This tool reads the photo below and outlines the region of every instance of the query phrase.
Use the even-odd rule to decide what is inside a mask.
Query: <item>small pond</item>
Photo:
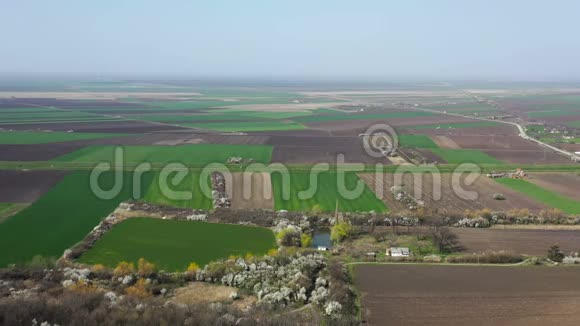
[[[328,248],[332,248],[332,242],[330,238],[330,230],[328,229],[319,229],[314,231],[313,236],[312,246],[313,248],[317,248],[320,246]]]

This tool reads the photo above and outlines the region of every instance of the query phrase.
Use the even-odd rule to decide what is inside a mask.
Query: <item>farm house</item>
[[[391,257],[409,257],[411,254],[411,252],[409,248],[403,247],[392,247],[387,250],[386,254]]]

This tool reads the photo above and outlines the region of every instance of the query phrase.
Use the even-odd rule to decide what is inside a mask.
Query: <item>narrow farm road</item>
[[[470,116],[457,113],[441,112],[441,111],[424,108],[417,107],[413,107],[413,109],[428,112],[434,113],[442,115],[454,116],[476,120],[494,122],[498,123],[507,124],[514,126],[518,129],[520,138],[521,137],[524,139],[532,141],[544,147],[552,150],[569,158],[574,161],[580,162],[580,156],[562,149],[556,147],[529,136],[523,126],[515,122],[491,119],[487,118]]]

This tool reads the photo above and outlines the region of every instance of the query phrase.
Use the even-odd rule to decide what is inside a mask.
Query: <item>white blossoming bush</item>
[[[76,282],[79,281],[87,281],[89,276],[91,272],[88,268],[82,269],[70,268],[66,267],[68,268],[64,268],[63,273],[65,278]]]
[[[456,223],[455,225],[456,227],[475,228],[486,228],[490,226],[490,222],[486,219],[482,217],[479,217],[471,219],[467,218],[463,218]]]
[[[274,304],[285,305],[308,302],[308,294],[306,289],[313,286],[316,273],[326,266],[325,257],[318,253],[302,254],[298,253],[294,256],[273,257],[267,256],[257,262],[248,262],[242,258],[232,261],[213,263],[206,266],[196,274],[198,280],[213,282],[219,282],[224,285],[250,290],[257,295],[260,301]]]
[[[342,308],[342,306],[339,302],[333,301],[326,303],[324,310],[327,316],[334,316],[339,314]]]
[[[580,257],[568,256],[566,257],[564,257],[562,261],[563,264],[580,264]]]

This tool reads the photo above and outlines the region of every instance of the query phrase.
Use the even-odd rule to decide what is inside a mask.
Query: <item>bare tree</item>
[[[445,226],[436,225],[431,228],[431,235],[435,244],[438,248],[440,252],[452,252],[458,250],[458,242],[457,237],[449,228]]]

